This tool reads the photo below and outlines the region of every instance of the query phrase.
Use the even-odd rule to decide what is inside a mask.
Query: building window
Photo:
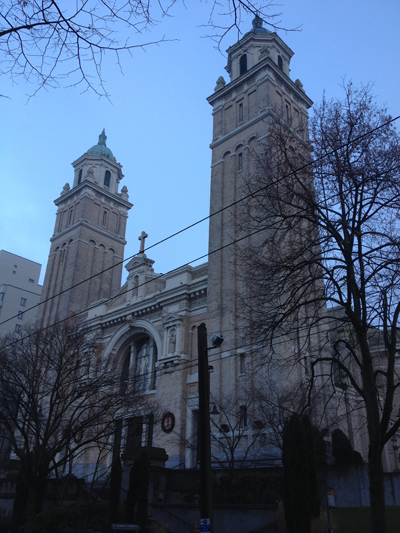
[[[68,221],[67,226],[71,225],[72,221],[73,212],[73,208],[72,207],[69,211],[68,217]]]
[[[22,306],[26,306],[27,299],[25,298],[21,298],[20,305]]]
[[[59,220],[58,231],[60,232],[62,229],[63,217],[64,213],[62,211],[59,216]]]
[[[290,104],[286,101],[285,100],[285,105],[286,119],[287,123],[290,123],[291,117],[290,108]]]
[[[238,122],[241,123],[242,123],[244,119],[243,110],[243,103],[239,103],[238,110]]]
[[[14,265],[14,268],[17,268],[17,265]]]
[[[243,169],[243,153],[239,153],[238,156],[238,171],[242,171]]]
[[[83,169],[81,169],[79,170],[78,181],[78,186],[81,182],[82,178]]]
[[[104,182],[104,186],[106,187],[110,187],[111,178],[111,174],[109,170],[107,170],[105,171]]]
[[[247,406],[243,405],[245,406],[240,406],[240,411],[239,416],[240,414],[240,418],[239,425],[240,423],[240,428],[243,429],[247,427]]]
[[[129,388],[136,391],[145,390],[154,390],[156,386],[155,377],[155,363],[157,360],[157,348],[155,342],[148,335],[134,340],[127,350],[125,356],[122,368],[121,381],[121,393],[125,394],[129,392]]]
[[[278,57],[278,66],[281,71],[283,71],[283,61],[281,56],[279,54]]]
[[[15,326],[14,332],[18,333],[18,331],[19,333],[21,329],[21,325],[17,324]]]
[[[240,58],[239,62],[240,74],[241,75],[247,72],[247,55],[245,54],[243,54]]]
[[[16,274],[16,271],[14,269],[13,274]]]
[[[298,126],[300,125],[300,118],[298,109],[294,108],[294,120],[295,124],[293,125]]]
[[[4,299],[5,292],[4,294],[4,292],[0,292],[0,301],[3,301]]]
[[[246,354],[242,353],[241,355],[240,353],[240,374],[245,374],[246,372]]]
[[[102,226],[105,227],[106,227],[107,223],[107,215],[108,215],[107,211],[103,211]]]
[[[23,313],[24,312],[20,311],[19,310],[17,318],[21,320],[23,319]]]
[[[34,279],[31,278],[30,277],[28,281],[31,283],[34,283]]]

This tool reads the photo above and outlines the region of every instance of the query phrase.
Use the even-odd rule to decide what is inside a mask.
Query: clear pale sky
[[[103,73],[112,102],[88,92],[82,94],[79,88],[42,90],[27,103],[27,95],[33,88],[21,81],[17,86],[1,78],[0,93],[10,95],[9,99],[0,99],[1,119],[0,141],[1,145],[0,248],[41,263],[43,277],[54,227],[56,209],[52,201],[58,197],[65,183],[73,180],[71,163],[95,144],[104,126],[108,137],[107,144],[123,167],[124,178],[120,186],[127,185],[133,206],[128,222],[126,258],[139,250],[138,237],[143,229],[149,234],[146,245],[150,245],[196,220],[208,215],[212,124],[211,109],[205,98],[213,93],[216,80],[222,74],[228,82],[229,77],[225,71],[226,57],[219,52],[211,40],[203,37],[209,31],[199,25],[206,23],[210,4],[193,0],[187,6],[177,5],[171,12],[172,18],[163,19],[144,39],[155,40],[163,36],[177,40],[163,43],[143,51],[139,49],[122,61],[123,75],[111,55],[106,57]],[[324,89],[328,97],[341,96],[340,82],[343,76],[357,84],[372,82],[378,102],[388,106],[393,117],[400,114],[399,90],[400,84],[399,54],[400,50],[400,2],[396,0],[287,0],[275,9],[281,11],[281,25],[287,28],[301,27],[301,31],[277,33],[295,52],[291,62],[291,79],[300,79],[308,96],[315,102],[320,101]],[[148,252],[148,256],[155,260],[155,272],[166,272],[207,252],[208,222]],[[223,41],[223,51],[238,39],[233,31]],[[250,30],[252,16],[243,21],[242,32]]]

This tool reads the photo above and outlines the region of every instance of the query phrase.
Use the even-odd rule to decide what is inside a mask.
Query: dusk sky
[[[226,56],[215,49],[215,42],[203,36],[210,31],[200,25],[206,23],[211,3],[192,0],[186,7],[179,3],[172,9],[171,15],[143,36],[143,40],[176,39],[144,50],[138,49],[122,60],[123,75],[111,53],[104,59],[103,74],[111,101],[79,88],[42,90],[28,101],[27,95],[35,89],[21,80],[17,85],[2,77],[0,92],[10,97],[1,99],[2,193],[0,197],[0,248],[41,263],[43,280],[57,208],[53,204],[66,182],[73,183],[73,170],[70,164],[97,142],[102,128],[106,129],[107,144],[123,167],[124,178],[120,184],[127,186],[133,207],[129,216],[125,258],[139,251],[138,237],[143,229],[149,234],[147,246],[209,214],[209,199],[212,121],[211,108],[205,98],[213,93],[217,78],[222,75],[228,81],[229,77],[225,70]],[[338,0],[330,2],[319,0],[288,0],[275,9],[282,12],[280,25],[288,29],[300,27],[300,31],[277,32],[295,53],[291,63],[291,79],[300,79],[308,96],[317,104],[325,89],[327,97],[341,96],[340,84],[343,77],[357,85],[372,82],[378,103],[387,105],[393,117],[400,114],[400,72],[399,63],[400,41],[400,2],[396,0]],[[165,272],[207,253],[208,221],[147,253],[155,262],[155,272]],[[232,31],[221,44],[224,51],[237,40],[237,33]],[[243,20],[242,32],[249,31],[253,16]]]

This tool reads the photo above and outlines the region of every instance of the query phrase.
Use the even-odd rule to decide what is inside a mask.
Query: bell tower
[[[106,144],[106,136],[104,128],[97,144],[72,163],[74,174],[72,187],[67,183],[55,203],[58,208],[45,277],[37,322],[39,326],[46,326],[80,312],[98,300],[105,299],[116,293],[120,289],[124,253],[126,224],[128,212],[132,205],[129,201],[127,186],[123,186],[119,193],[119,183],[123,177],[122,168]]]
[[[261,18],[256,16],[251,30],[239,41],[228,49],[228,62],[226,68],[231,80],[227,84],[222,76],[218,79],[214,92],[207,100],[213,108],[213,137],[211,145],[212,155],[210,214],[218,213],[210,218],[209,236],[208,293],[207,301],[208,309],[207,330],[213,334],[221,334],[225,337],[219,368],[214,364],[215,371],[211,378],[215,383],[214,390],[226,391],[230,383],[236,383],[243,369],[229,361],[240,361],[239,357],[229,357],[241,354],[244,343],[243,325],[238,317],[242,314],[240,296],[242,291],[240,266],[233,242],[242,237],[237,223],[243,212],[238,204],[220,212],[225,207],[241,199],[246,193],[246,174],[250,176],[255,162],[254,154],[261,151],[263,138],[267,137],[271,121],[277,119],[278,114],[298,129],[303,124],[303,140],[307,139],[308,110],[313,103],[305,93],[300,80],[292,81],[290,77],[290,63],[293,52],[276,33],[263,28]],[[246,242],[242,240],[240,244],[242,249]]]

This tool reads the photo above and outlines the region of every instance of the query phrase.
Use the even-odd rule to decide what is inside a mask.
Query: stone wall
[[[257,530],[270,522],[275,518],[277,510],[277,505],[240,505],[218,504],[214,506],[214,531],[217,533],[247,533],[252,530]],[[191,533],[196,521],[194,504],[154,504],[151,510],[152,517],[160,523],[167,526],[175,533]]]
[[[324,489],[329,488],[333,488],[336,507],[349,507],[370,506],[368,472],[368,464],[362,465],[331,465],[319,468],[319,475],[321,495],[321,503],[324,505],[323,499],[325,495]],[[391,506],[400,505],[400,471],[394,472],[384,473],[384,477],[386,501],[386,505]]]

